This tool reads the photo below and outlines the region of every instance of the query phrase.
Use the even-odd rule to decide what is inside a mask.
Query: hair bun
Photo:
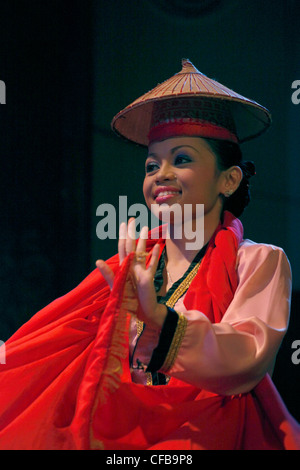
[[[243,172],[245,178],[248,179],[256,174],[256,170],[254,162],[250,161],[246,161],[241,164],[241,168]]]

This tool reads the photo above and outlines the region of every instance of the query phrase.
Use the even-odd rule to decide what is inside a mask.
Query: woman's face
[[[221,171],[217,169],[216,157],[206,141],[198,137],[174,137],[162,141],[154,142],[149,145],[148,154],[145,165],[146,172],[144,181],[143,190],[146,203],[149,209],[153,205],[160,205],[164,203],[169,205],[180,204],[182,211],[184,204],[192,204],[193,210],[193,214],[195,214],[196,204],[204,204],[204,214],[215,213],[216,217],[219,218],[222,210],[222,200],[219,193],[224,192],[224,179]]]

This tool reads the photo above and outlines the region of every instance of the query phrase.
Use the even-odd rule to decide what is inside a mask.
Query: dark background
[[[159,0],[70,1],[66,0],[0,1],[0,79],[6,83],[6,105],[0,105],[1,138],[0,143],[1,166],[0,203],[0,339],[4,341],[22,324],[50,301],[72,289],[93,269],[97,257],[107,258],[116,251],[116,240],[100,241],[96,235],[96,207],[105,202],[118,207],[119,195],[128,195],[128,205],[143,201],[141,189],[145,151],[125,143],[110,132],[110,121],[117,112],[142,94],[180,70],[182,57],[189,58],[200,71],[240,93],[261,103],[273,112],[273,128],[262,137],[243,146],[245,158],[255,160],[257,173],[252,190],[252,201],[242,218],[246,238],[282,246],[290,259],[293,271],[293,298],[290,328],[278,356],[274,380],[289,409],[300,421],[300,366],[292,363],[292,342],[300,339],[299,315],[300,311],[300,256],[298,246],[300,223],[299,159],[300,143],[300,105],[294,105],[291,100],[293,81],[300,80],[299,1],[295,0],[199,0],[195,1]]]

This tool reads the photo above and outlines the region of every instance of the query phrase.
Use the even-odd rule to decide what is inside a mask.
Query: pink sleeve
[[[234,297],[222,320],[219,324],[212,324],[203,313],[196,311],[186,311],[183,298],[176,304],[175,308],[178,313],[183,313],[188,320],[186,330],[176,358],[167,374],[192,384],[219,394],[230,395],[250,391],[263,377],[267,372],[271,373],[279,346],[287,329],[289,316],[291,288],[291,276],[290,265],[284,252],[279,248],[269,245],[256,244],[250,241],[244,241],[238,252],[238,268],[239,284]]]

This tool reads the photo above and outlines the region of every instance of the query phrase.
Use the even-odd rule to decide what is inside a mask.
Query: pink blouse
[[[289,262],[283,250],[275,246],[255,243],[245,239],[239,247],[237,259],[238,286],[233,299],[220,323],[213,325],[202,312],[195,310],[186,310],[184,302],[184,296],[179,299],[174,308],[179,313],[183,314],[187,319],[187,327],[175,360],[167,374],[171,377],[175,377],[193,385],[221,395],[231,395],[247,392],[254,388],[266,373],[272,373],[278,349],[287,330],[289,318],[291,289],[291,272]],[[132,380],[137,383],[149,384],[149,374],[145,369],[159,340],[160,331],[145,326],[143,333],[139,336],[135,319],[131,322],[130,345],[130,354],[133,366],[132,371]]]

